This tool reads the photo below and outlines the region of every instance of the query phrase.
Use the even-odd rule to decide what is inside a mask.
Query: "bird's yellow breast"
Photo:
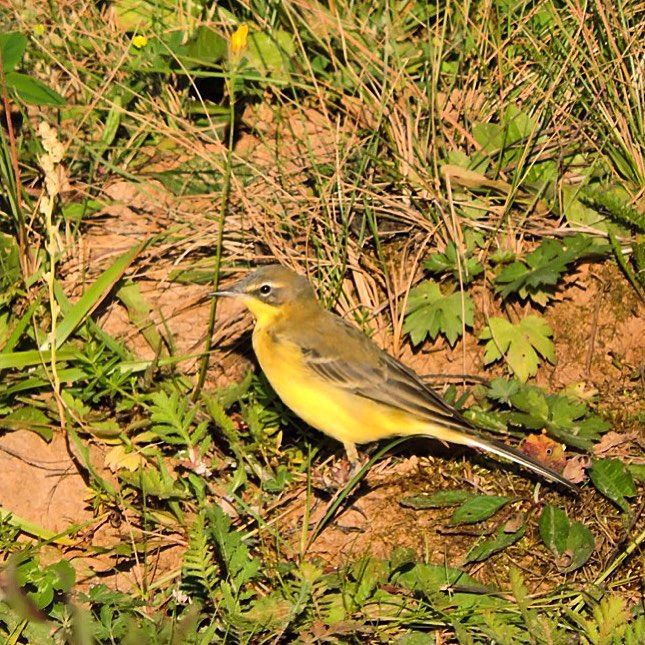
[[[413,434],[417,431],[410,424],[410,416],[402,411],[395,410],[376,401],[362,397],[325,380],[308,367],[300,347],[272,333],[271,326],[257,324],[253,336],[253,346],[260,365],[271,385],[285,405],[311,426],[344,443],[366,443],[401,434]]]

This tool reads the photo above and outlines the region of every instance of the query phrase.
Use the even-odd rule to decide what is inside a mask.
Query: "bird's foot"
[[[315,487],[329,494],[332,494],[344,488],[356,475],[363,467],[367,461],[367,457],[357,458],[354,462],[346,458],[339,459],[330,464],[328,464],[315,468],[312,474],[312,482]]]

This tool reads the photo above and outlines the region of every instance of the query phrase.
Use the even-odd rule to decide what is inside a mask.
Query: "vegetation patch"
[[[643,589],[644,387],[645,156],[642,7],[596,0],[582,6],[563,3],[287,2],[218,3],[175,0],[45,4],[10,1],[5,12],[0,41],[0,543],[0,640],[9,643],[428,643],[644,643]],[[213,297],[251,267],[278,261],[309,277],[322,301],[420,374],[481,431],[557,471],[582,488],[577,497],[495,458],[421,439],[380,443],[356,473],[340,459],[341,446],[305,426],[277,397],[253,360],[249,334],[252,319],[233,304]]]

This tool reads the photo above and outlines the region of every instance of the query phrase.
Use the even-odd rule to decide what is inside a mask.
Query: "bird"
[[[248,308],[255,319],[252,343],[257,360],[271,386],[285,405],[310,426],[342,443],[351,465],[360,464],[356,445],[399,436],[424,436],[437,439],[444,443],[464,445],[510,460],[573,492],[580,491],[576,485],[555,471],[511,446],[483,435],[469,420],[447,403],[411,369],[382,349],[357,328],[321,305],[311,284],[305,277],[281,264],[272,264],[259,267],[228,289],[215,291],[214,295],[237,299]]]

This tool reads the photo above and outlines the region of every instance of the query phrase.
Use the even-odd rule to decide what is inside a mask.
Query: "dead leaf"
[[[578,455],[568,459],[566,464],[562,472],[563,477],[574,483],[578,484],[584,482],[587,478],[586,471],[591,465],[591,458],[585,455]]]
[[[618,447],[637,440],[638,436],[636,431],[628,433],[620,433],[613,431],[611,431],[606,433],[598,443],[594,447],[593,451],[595,456],[603,456]]]
[[[105,456],[104,462],[105,466],[115,473],[122,468],[132,472],[136,471],[140,467],[146,464],[146,460],[142,455],[135,451],[127,452],[124,445],[118,445],[111,449]]]
[[[517,533],[523,525],[526,519],[526,514],[522,512],[517,512],[512,515],[504,525],[504,533],[510,534]]]

